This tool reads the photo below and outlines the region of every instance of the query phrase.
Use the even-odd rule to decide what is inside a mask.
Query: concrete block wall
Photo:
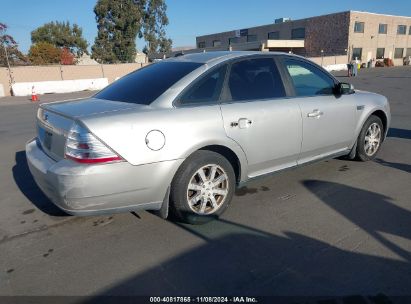
[[[63,81],[87,79],[92,79],[107,78],[109,83],[113,82],[114,80],[146,65],[141,63],[127,63],[125,64],[96,65],[70,66],[62,66],[58,65],[50,66],[27,66],[11,67],[11,73],[15,83],[25,83],[55,81]],[[0,68],[0,84],[3,86],[4,96],[11,96],[10,76],[7,68]]]
[[[1,68],[0,66],[0,84],[2,87],[3,94],[1,95],[0,96],[0,97],[9,96],[10,94],[10,88],[9,83],[10,79],[8,75],[8,69],[6,68]]]

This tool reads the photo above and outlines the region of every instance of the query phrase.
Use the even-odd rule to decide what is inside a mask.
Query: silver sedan
[[[37,115],[37,137],[27,143],[26,152],[30,170],[40,188],[59,207],[70,214],[83,215],[142,210],[152,210],[163,218],[170,215],[176,220],[194,223],[201,223],[222,214],[232,199],[235,188],[254,178],[306,163],[344,155],[364,161],[375,157],[386,135],[390,122],[390,110],[386,97],[372,93],[356,90],[349,84],[341,83],[319,66],[299,56],[281,53],[241,52],[210,52],[182,56],[150,65],[121,78],[89,99],[42,104]]]

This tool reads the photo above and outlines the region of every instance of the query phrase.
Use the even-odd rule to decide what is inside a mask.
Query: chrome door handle
[[[319,109],[315,109],[314,111],[313,109],[313,112],[307,114],[307,117],[314,118],[318,118],[324,114],[323,112],[318,110]]]
[[[237,126],[241,129],[247,128],[251,126],[252,122],[253,121],[246,118],[241,118],[237,121],[231,122],[230,126],[233,127],[237,127]]]

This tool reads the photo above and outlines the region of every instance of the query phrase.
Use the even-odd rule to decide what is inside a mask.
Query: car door
[[[277,170],[296,165],[301,146],[302,136],[301,132],[302,128],[301,116],[298,101],[287,98],[286,89],[283,84],[273,56],[257,57],[237,60],[231,64],[223,91],[221,103],[221,111],[226,135],[236,141],[242,148],[246,155],[248,163],[248,170],[247,174],[249,178],[268,173]]]
[[[313,64],[301,59],[288,57],[283,57],[283,66],[293,86],[295,96],[301,108],[303,129],[301,154],[298,160],[298,164],[303,163],[335,154],[348,152],[354,137],[356,114],[356,107],[354,95],[334,95],[336,82],[332,77]]]

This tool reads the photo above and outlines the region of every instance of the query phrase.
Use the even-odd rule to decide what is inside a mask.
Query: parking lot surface
[[[24,99],[0,98],[0,295],[166,295],[241,295],[386,296],[411,295],[411,67],[361,69],[357,78],[346,78],[344,72],[336,73],[340,80],[353,83],[356,88],[380,93],[388,97],[391,103],[392,123],[388,137],[375,161],[363,163],[339,159],[334,159],[306,166],[254,181],[237,191],[230,207],[220,220],[201,226],[192,226],[165,221],[147,212],[117,214],[112,216],[80,217],[67,216],[52,205],[36,186],[28,170],[24,149],[25,142],[35,136],[35,115],[37,104]],[[42,96],[43,101],[91,96],[92,91],[73,94]]]

